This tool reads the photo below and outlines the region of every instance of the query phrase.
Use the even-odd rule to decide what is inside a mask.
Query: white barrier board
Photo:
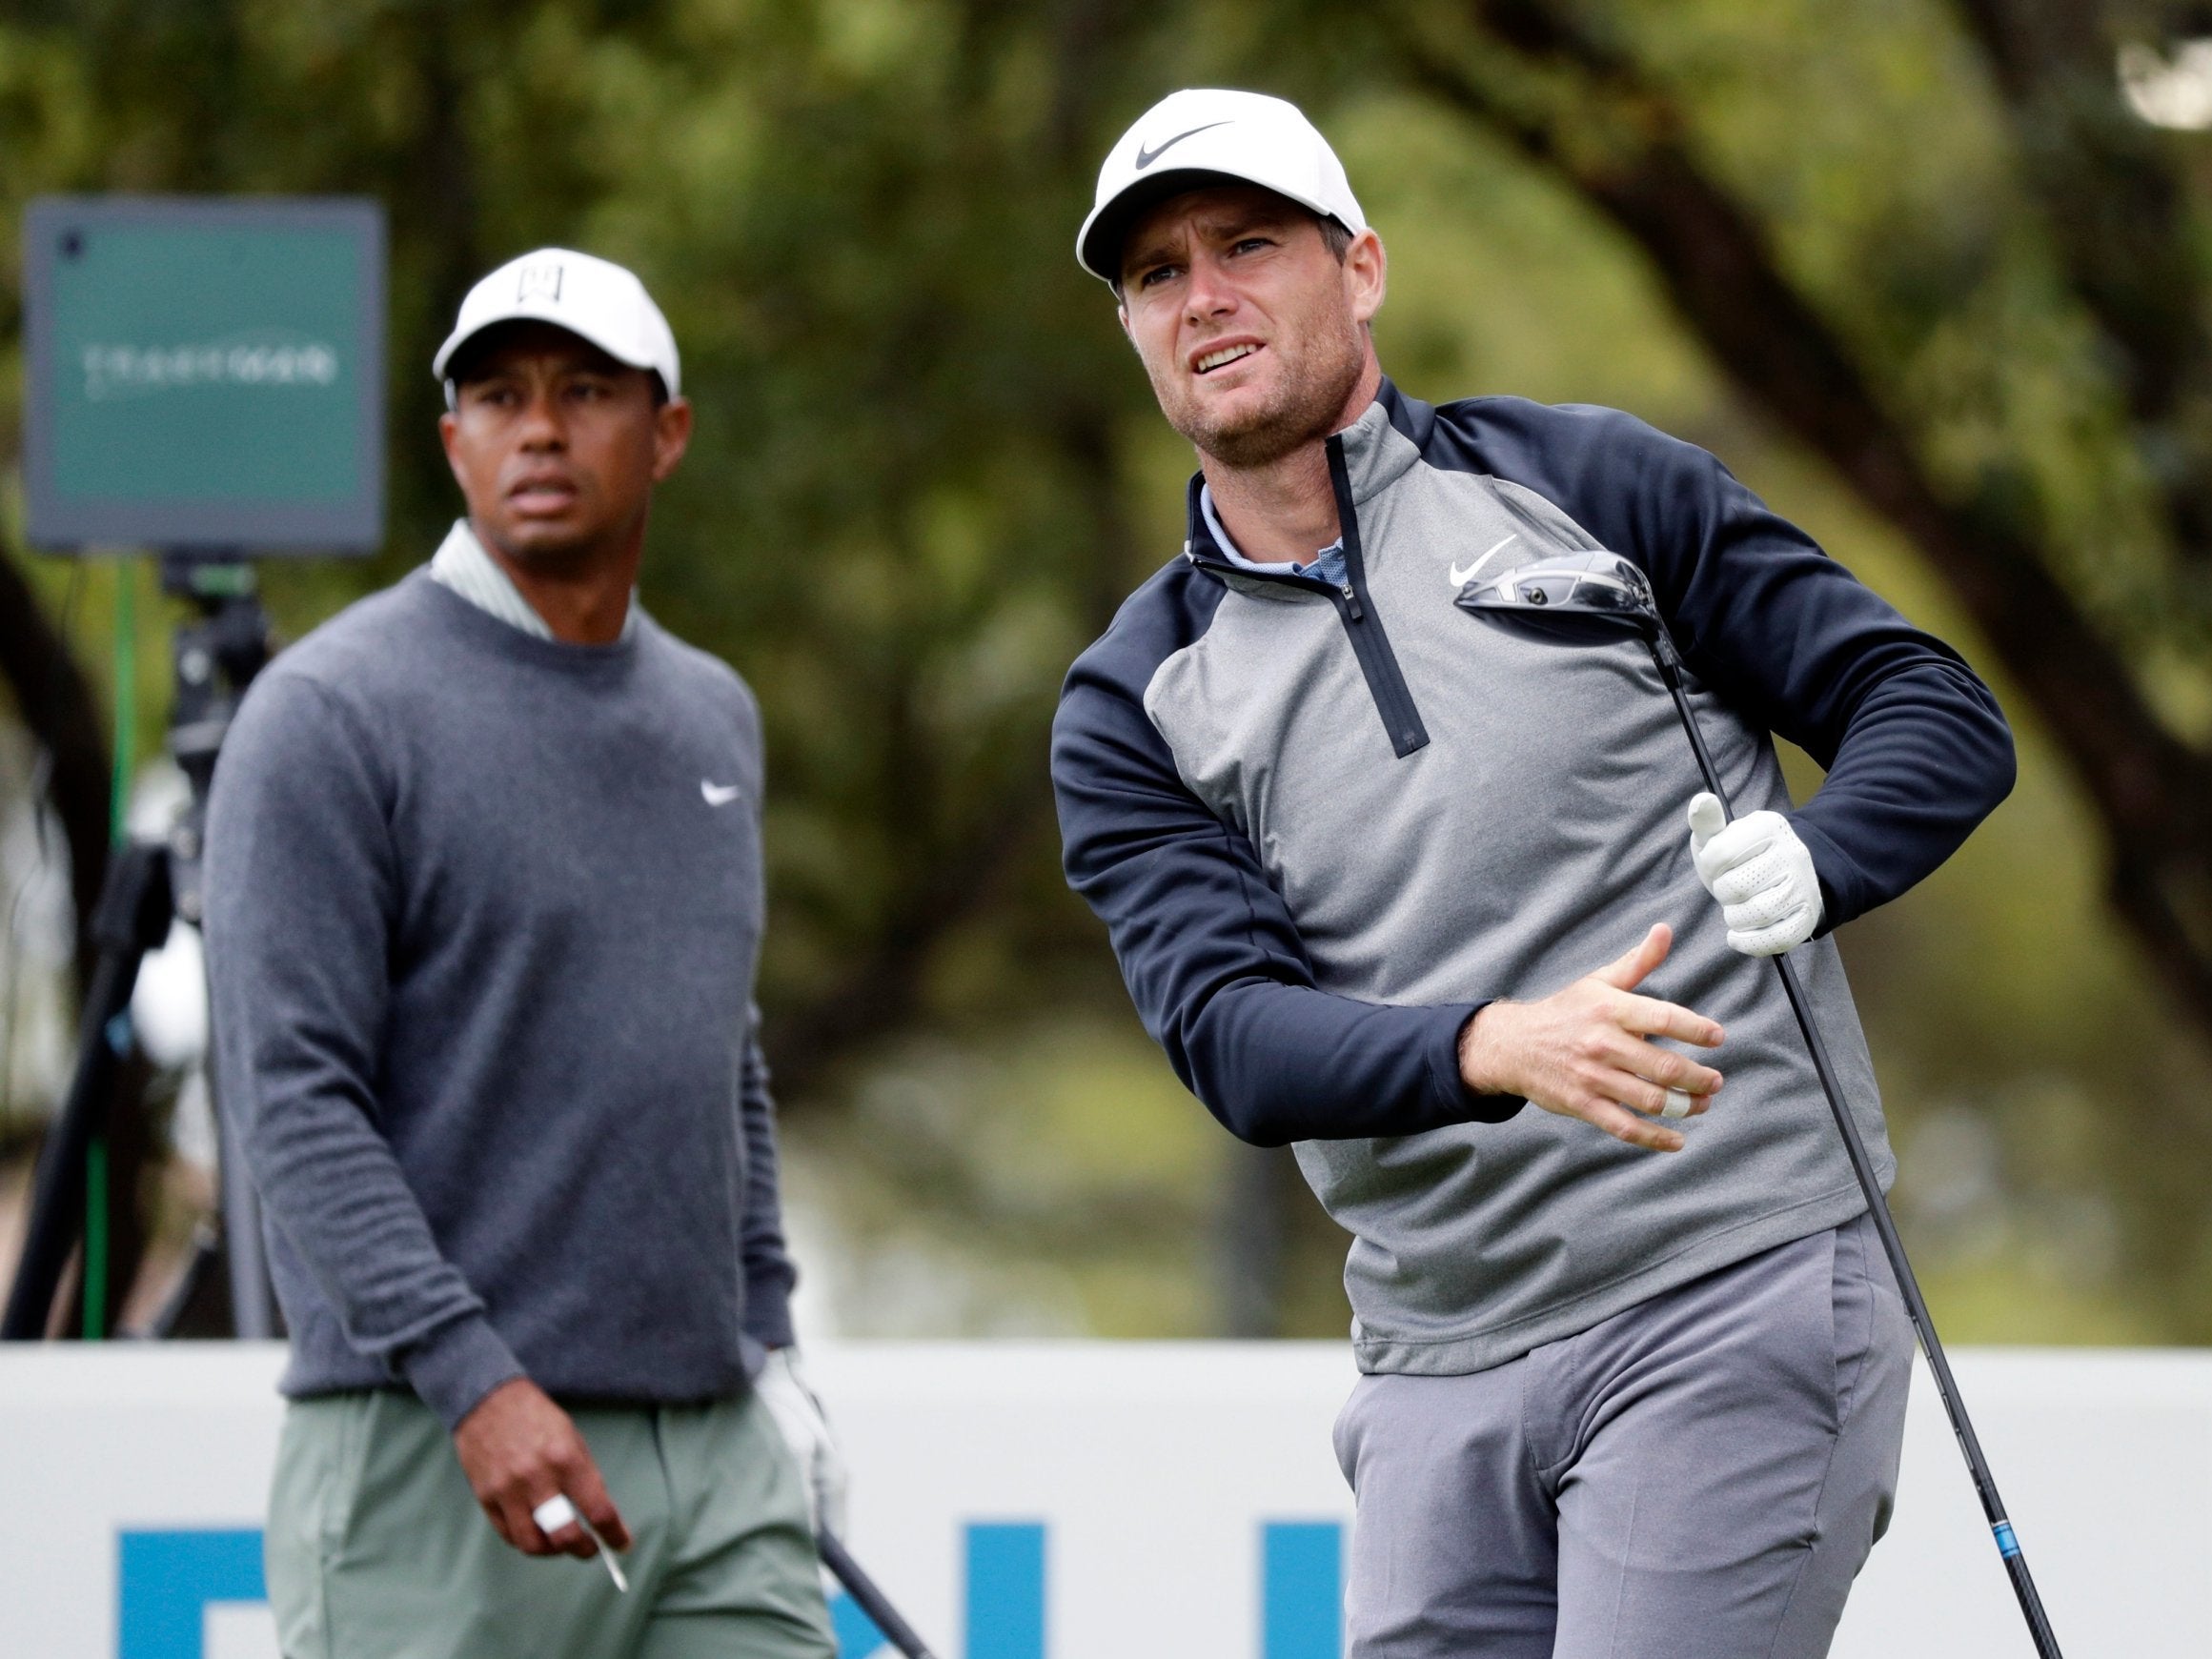
[[[946,1659],[1339,1659],[1337,1562],[1350,1504],[1329,1450],[1329,1427],[1354,1376],[1338,1345],[821,1345],[809,1357],[854,1467],[853,1549]],[[249,1345],[0,1349],[0,1655],[29,1659],[274,1659],[276,1645],[262,1595],[257,1531],[281,1407],[273,1391],[280,1352]],[[2072,1654],[2157,1659],[2212,1650],[2212,1354],[1966,1351],[1956,1366],[2060,1637]],[[2031,1651],[1955,1447],[1924,1373],[1917,1380],[1897,1523],[1864,1573],[1835,1650],[1843,1659],[1938,1659]],[[845,1659],[878,1650],[850,1605],[838,1608]]]

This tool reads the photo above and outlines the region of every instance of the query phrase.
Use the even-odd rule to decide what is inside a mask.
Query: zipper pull
[[[1350,617],[1354,620],[1364,619],[1364,612],[1351,583],[1348,580],[1341,585],[1341,591],[1348,605]]]

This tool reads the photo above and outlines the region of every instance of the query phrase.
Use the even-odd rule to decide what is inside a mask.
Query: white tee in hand
[[[1730,947],[1748,956],[1777,956],[1808,941],[1819,925],[1824,908],[1812,856],[1786,818],[1774,811],[1757,811],[1728,822],[1717,797],[1702,791],[1689,804],[1694,864],[1706,890],[1722,905]]]
[[[795,1348],[773,1349],[754,1386],[798,1463],[803,1477],[810,1527],[817,1532],[826,1530],[841,1537],[843,1533],[848,1477],[820,1401],[802,1375]]]

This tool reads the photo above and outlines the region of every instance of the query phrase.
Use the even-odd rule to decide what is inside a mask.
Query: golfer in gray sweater
[[[294,1657],[572,1655],[826,1657],[835,1653],[810,1535],[839,1484],[824,1427],[790,1364],[792,1271],[781,1233],[773,1113],[751,1000],[762,921],[761,726],[738,676],[643,617],[633,600],[652,488],[680,464],[692,423],[667,323],[632,273],[583,254],[549,249],[499,269],[474,289],[435,365],[449,394],[440,432],[468,509],[429,565],[285,651],[254,688],[228,740],[210,805],[206,919],[221,1091],[265,1207],[274,1281],[292,1335],[288,1409],[268,1522],[268,1580],[285,1652]],[[625,1555],[627,1591],[592,1561],[599,1538]]]

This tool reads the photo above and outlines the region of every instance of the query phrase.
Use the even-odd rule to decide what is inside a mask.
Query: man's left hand
[[[796,1349],[788,1346],[770,1350],[766,1365],[753,1386],[799,1464],[803,1478],[811,1530],[843,1535],[848,1475],[820,1402],[800,1370]]]
[[[1702,883],[1722,906],[1731,948],[1750,956],[1778,956],[1808,941],[1819,925],[1824,908],[1813,858],[1785,816],[1761,810],[1728,822],[1717,797],[1702,792],[1692,800],[1689,811],[1694,862]]]

